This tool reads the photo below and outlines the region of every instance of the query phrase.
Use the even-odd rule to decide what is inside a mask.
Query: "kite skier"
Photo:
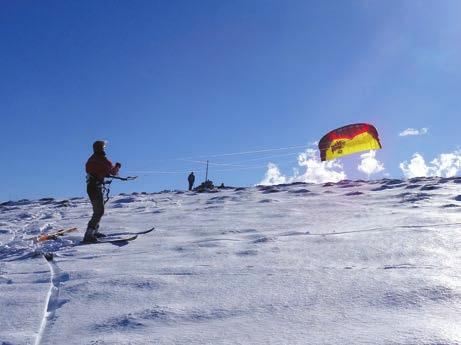
[[[121,168],[121,164],[117,162],[114,166],[106,156],[105,149],[107,143],[106,141],[98,140],[93,143],[93,154],[88,160],[86,164],[86,170],[87,176],[86,180],[87,184],[87,193],[93,206],[93,213],[92,217],[88,223],[86,232],[82,241],[86,243],[96,243],[98,237],[104,237],[105,235],[99,232],[98,233],[99,223],[104,213],[104,178],[117,175],[120,168]]]

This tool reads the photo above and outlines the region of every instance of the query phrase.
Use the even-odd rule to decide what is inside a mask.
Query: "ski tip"
[[[49,252],[45,252],[47,253],[43,253],[44,258],[48,261],[48,262],[53,261],[54,256],[53,253]]]

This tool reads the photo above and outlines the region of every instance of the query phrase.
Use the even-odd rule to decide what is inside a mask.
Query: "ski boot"
[[[95,233],[98,230],[91,228],[87,228],[87,229],[82,242],[85,243],[96,243],[97,241],[97,237]]]
[[[99,231],[99,226],[98,224],[95,230],[94,235],[97,238],[101,238],[106,237],[106,235],[100,232]]]

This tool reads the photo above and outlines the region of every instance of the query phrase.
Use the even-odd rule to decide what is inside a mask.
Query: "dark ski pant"
[[[191,191],[194,183],[195,182],[191,181],[193,182],[189,181],[189,191]]]
[[[93,207],[93,214],[91,219],[88,224],[88,228],[96,230],[99,228],[99,223],[101,219],[104,214],[104,202],[103,189],[102,185],[94,183],[88,183],[87,186],[87,192]]]

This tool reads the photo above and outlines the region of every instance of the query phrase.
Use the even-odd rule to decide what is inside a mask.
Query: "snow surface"
[[[144,193],[114,196],[108,204],[101,226],[103,232],[130,233],[156,226],[156,230],[124,245],[105,244],[78,245],[92,211],[87,198],[26,200],[0,204],[0,344],[346,344],[461,344],[461,213],[461,179],[420,178],[411,180],[349,181],[326,185],[299,184],[229,189],[208,193],[182,192]],[[36,244],[26,238],[42,233],[76,225],[80,230],[56,240]],[[41,253],[54,253],[54,260],[48,262]]]

